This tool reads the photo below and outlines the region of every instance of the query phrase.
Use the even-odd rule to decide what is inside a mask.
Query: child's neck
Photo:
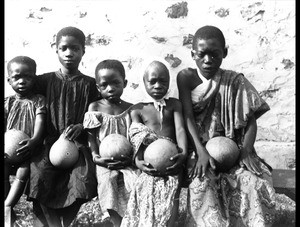
[[[74,69],[69,69],[62,67],[61,66],[60,70],[62,74],[67,75],[74,75],[78,74],[79,71],[78,68]]]
[[[29,92],[28,92],[25,94],[15,93],[15,95],[17,98],[24,99],[31,97],[33,94],[33,92],[31,91]]]
[[[105,99],[103,99],[104,104],[112,106],[120,106],[124,101],[120,99],[112,101]]]
[[[125,112],[126,106],[124,101],[120,99],[112,102],[112,101],[106,99],[102,99],[102,106],[101,111],[107,113],[107,114],[116,115],[121,114],[124,110]]]

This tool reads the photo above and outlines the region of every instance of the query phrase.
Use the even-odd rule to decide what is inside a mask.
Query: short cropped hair
[[[17,56],[15,57],[8,62],[7,67],[8,74],[10,75],[11,71],[11,64],[13,63],[24,64],[28,66],[29,66],[29,67],[34,73],[35,75],[36,73],[36,68],[37,66],[35,61],[31,58],[27,56]]]
[[[223,34],[221,30],[218,28],[214,26],[206,25],[208,26],[204,26],[198,29],[194,35],[193,40],[193,48],[194,48],[197,40],[199,39],[203,39],[205,40],[215,38],[219,40],[223,48],[225,48],[225,39]]]
[[[169,76],[170,76],[169,71],[169,70],[166,65],[162,62],[157,60],[155,60],[151,62],[146,69],[144,73],[143,79],[145,79],[145,76],[148,75],[149,68],[153,68],[153,67],[157,69],[161,70]]]
[[[82,46],[84,49],[85,45],[85,36],[83,32],[79,29],[75,27],[70,26],[68,27],[63,28],[57,33],[56,38],[56,46],[58,46],[59,42],[63,36],[71,36],[76,38]]]
[[[112,69],[116,70],[120,73],[124,80],[125,78],[125,70],[123,64],[118,60],[112,59],[109,59],[102,61],[96,66],[95,73],[96,78],[98,75],[98,71],[102,69]]]

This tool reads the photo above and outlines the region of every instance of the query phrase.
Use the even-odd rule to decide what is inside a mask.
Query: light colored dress
[[[255,160],[262,170],[262,176],[258,176],[236,164],[229,172],[214,175],[208,171],[205,177],[201,180],[198,178],[193,179],[188,186],[188,194],[186,226],[214,226],[218,227],[229,226],[234,226],[238,227],[247,226],[263,227],[272,225],[278,216],[282,215],[284,211],[279,204],[284,205],[287,209],[289,214],[293,215],[295,211],[295,202],[284,195],[280,202],[273,187],[270,167],[260,157],[256,156]],[[225,70],[220,69],[212,79],[203,86],[200,85],[191,92],[192,103],[200,108],[200,112],[194,113],[197,128],[200,139],[204,145],[211,138],[218,136],[225,136],[232,139],[240,146],[241,146],[247,121],[250,116],[259,117],[264,113],[270,109],[265,101],[259,97],[258,93],[248,80],[244,76],[233,71]],[[196,160],[192,158],[189,161],[188,166],[193,166]],[[189,157],[194,157],[194,151]]]
[[[32,137],[34,132],[34,128],[36,115],[41,114],[46,114],[45,97],[41,95],[33,95],[29,97],[23,98],[18,97],[15,95],[4,98],[5,124],[5,130],[16,129],[22,131],[30,137]]]
[[[129,198],[130,193],[134,186],[134,184],[140,172],[137,168],[133,167],[127,167],[123,169],[117,170],[111,170],[107,168],[96,165],[96,172],[98,184],[97,189],[98,193],[98,197],[101,209],[104,212],[110,209],[117,211],[119,215],[123,217],[126,209]],[[128,131],[131,121],[129,114],[129,109],[118,115],[110,115],[102,112],[94,111],[90,111],[85,113],[83,125],[85,129],[97,129],[97,138],[100,142],[108,135],[113,133],[120,134],[128,138]]]
[[[142,171],[136,182],[134,189],[131,193],[126,213],[122,220],[121,227],[163,227],[167,226],[167,223],[171,216],[175,195],[176,192],[179,186],[178,175],[161,177],[148,175],[148,174]],[[148,145],[160,137],[152,130],[143,124],[135,122],[131,124],[129,133],[130,135],[130,140],[134,147],[135,156],[136,155],[141,145]]]

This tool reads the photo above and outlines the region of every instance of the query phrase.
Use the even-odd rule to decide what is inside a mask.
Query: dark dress
[[[58,169],[51,164],[49,160],[49,151],[53,143],[58,139],[60,135],[68,125],[82,123],[86,112],[90,103],[98,99],[98,93],[94,79],[80,73],[71,77],[64,75],[59,71],[39,75],[36,88],[37,93],[43,94],[46,98],[47,116],[47,134],[44,143],[44,148],[41,153],[32,159],[30,170],[31,171],[28,198],[30,200],[34,199],[45,206],[52,208],[61,208],[69,206],[78,199],[89,200],[97,195],[97,182],[95,174],[95,164],[93,163],[90,151],[87,145],[87,135],[85,131],[76,139],[75,143],[79,150],[79,158],[76,164],[72,168],[65,170]]]

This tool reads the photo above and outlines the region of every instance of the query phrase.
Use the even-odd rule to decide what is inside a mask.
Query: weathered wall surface
[[[256,147],[259,153],[276,168],[295,168],[295,37],[295,1],[290,0],[232,1],[199,1],[195,0],[177,1],[170,0],[160,1],[111,1],[105,0],[95,1],[51,1],[45,0],[35,1],[5,0],[5,63],[16,55],[28,55],[36,60],[38,67],[38,74],[58,69],[59,65],[55,51],[52,44],[56,33],[64,26],[75,26],[83,30],[87,38],[86,52],[80,66],[82,72],[93,77],[95,68],[98,63],[106,58],[114,58],[122,61],[127,72],[128,85],[124,93],[123,98],[134,103],[142,100],[145,96],[140,81],[145,60],[157,57],[166,59],[170,63],[172,82],[171,93],[177,98],[176,76],[179,71],[186,67],[196,67],[190,55],[191,43],[191,37],[199,27],[208,24],[218,26],[224,33],[229,50],[228,56],[224,59],[222,67],[242,72],[250,80],[270,106],[271,110],[261,117],[258,121],[258,131]],[[13,94],[10,88],[5,82],[5,95]]]

